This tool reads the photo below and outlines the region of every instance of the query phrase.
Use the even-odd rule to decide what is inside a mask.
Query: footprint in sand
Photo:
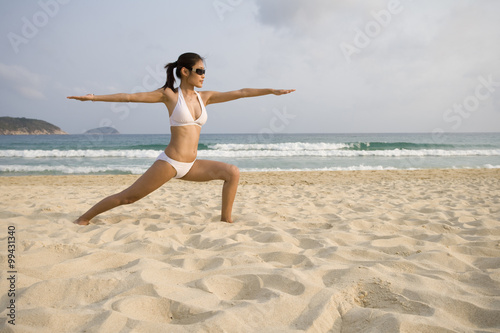
[[[264,262],[273,264],[273,266],[286,267],[313,267],[314,265],[312,261],[308,257],[304,255],[278,251],[279,252],[272,252],[259,254],[259,256]]]
[[[240,275],[231,277],[222,275],[211,276],[206,278],[201,279],[195,282],[196,287],[205,291],[212,293],[222,300],[257,300],[268,299],[278,297],[280,293],[285,293],[296,296],[302,294],[305,290],[305,286],[301,283],[287,278],[280,275],[256,275],[250,274],[248,275]]]
[[[423,316],[429,316],[433,314],[434,310],[426,304],[419,302],[410,300],[404,296],[393,292],[391,289],[390,282],[378,281],[367,283],[358,283],[357,290],[357,296],[355,299],[355,303],[365,308],[384,309],[393,312]]]
[[[170,299],[164,298],[141,295],[135,295],[117,301],[112,304],[112,309],[125,315],[130,318],[141,321],[146,321],[154,323],[166,323],[187,325],[205,321],[216,313],[210,311],[206,311],[201,308],[197,308]]]

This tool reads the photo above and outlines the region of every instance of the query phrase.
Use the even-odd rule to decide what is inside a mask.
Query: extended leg
[[[90,220],[96,216],[104,212],[121,205],[133,203],[149,194],[161,186],[166,182],[175,176],[176,172],[171,165],[164,161],[156,161],[147,171],[128,188],[121,192],[110,196],[100,201],[74,222],[75,224],[88,225]]]

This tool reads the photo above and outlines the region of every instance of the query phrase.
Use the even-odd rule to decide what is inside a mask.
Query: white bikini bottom
[[[156,160],[161,160],[165,161],[171,165],[177,172],[177,174],[173,177],[178,179],[183,177],[189,172],[196,160],[196,159],[192,162],[180,162],[172,159],[165,154],[165,152],[162,152],[157,158]]]

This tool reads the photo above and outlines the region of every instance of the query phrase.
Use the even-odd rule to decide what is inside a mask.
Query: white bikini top
[[[207,119],[207,113],[203,102],[198,92],[195,92],[201,107],[202,112],[198,119],[195,120],[191,114],[183,96],[182,91],[179,86],[178,91],[178,100],[176,105],[169,119],[171,126],[181,126],[196,125],[202,127],[206,123]]]

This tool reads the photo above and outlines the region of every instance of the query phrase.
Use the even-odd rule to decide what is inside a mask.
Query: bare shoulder
[[[213,95],[214,91],[198,91],[198,92],[202,98],[204,100],[206,99],[204,98],[209,98]]]
[[[215,94],[213,93],[218,93],[215,91],[199,91],[200,96],[206,106],[207,105],[210,103],[210,98]]]
[[[174,91],[170,88],[161,88],[158,90],[162,93],[163,97],[163,102],[166,106],[170,113],[171,115],[171,113],[175,107],[178,97],[178,93]]]
[[[166,87],[168,88],[159,88],[157,91],[163,94],[165,101],[169,102],[177,99],[177,93],[172,90],[173,89]]]

